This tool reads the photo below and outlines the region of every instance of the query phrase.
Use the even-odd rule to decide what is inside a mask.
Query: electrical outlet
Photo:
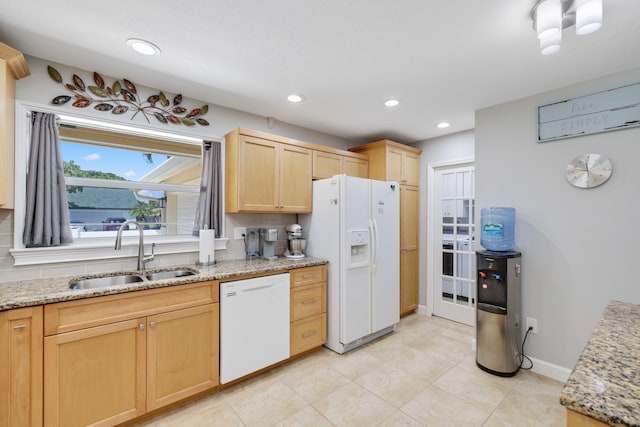
[[[237,240],[243,240],[246,233],[246,227],[234,227],[234,239]]]
[[[526,330],[530,330],[528,329],[531,328],[531,333],[536,334],[537,334],[538,330],[537,325],[537,319],[527,317],[526,320]]]

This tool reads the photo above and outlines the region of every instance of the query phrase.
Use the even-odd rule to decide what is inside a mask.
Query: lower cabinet
[[[127,294],[94,298],[95,303],[84,300],[61,303],[62,309],[51,308],[52,315],[63,313],[59,318],[69,320],[83,318],[83,322],[58,325],[58,329],[78,328],[70,331],[44,337],[44,426],[111,426],[137,417],[145,413],[218,385],[219,307],[217,296],[217,281],[214,285],[186,285],[179,287],[136,292],[129,296],[135,303],[128,306]],[[201,304],[204,295],[210,294],[210,303],[182,308],[189,301],[178,297],[178,293],[198,295],[191,304]],[[131,313],[126,320],[97,325],[95,319],[127,317],[126,311]],[[87,313],[92,313],[92,305],[97,309],[93,320]],[[155,306],[146,302],[164,301],[163,305]],[[45,325],[49,324],[47,315],[45,311]],[[93,325],[89,327],[82,327],[83,323]]]
[[[290,316],[291,320],[290,333],[290,355],[293,356],[323,345],[326,341],[326,265],[296,269],[291,272],[291,292],[290,297],[291,311]]]
[[[38,306],[4,311],[0,313],[0,426],[42,426],[42,378],[43,348],[42,344],[43,334],[43,315],[42,306]]]

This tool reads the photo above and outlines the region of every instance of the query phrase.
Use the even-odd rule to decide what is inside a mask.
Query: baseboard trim
[[[416,311],[418,314],[425,315],[430,315],[427,310],[427,307],[423,305],[419,305]]]
[[[564,383],[567,381],[572,371],[569,369],[538,359],[531,357],[533,364],[532,372],[539,374]],[[528,362],[524,361],[525,365]]]

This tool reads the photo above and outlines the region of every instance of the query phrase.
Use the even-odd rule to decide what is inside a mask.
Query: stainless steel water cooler
[[[521,339],[521,295],[520,272],[521,252],[507,251],[502,252],[481,250],[477,252],[477,287],[476,326],[476,363],[478,367],[490,373],[501,376],[513,376],[519,371],[519,343]]]

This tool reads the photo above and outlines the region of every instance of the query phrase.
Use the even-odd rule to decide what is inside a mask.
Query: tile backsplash
[[[13,245],[14,211],[0,209],[0,282],[35,279],[41,278],[113,271],[127,269],[134,269],[136,261],[133,257],[79,262],[46,264],[26,266],[13,266],[14,258],[9,252]],[[225,214],[225,233],[228,240],[227,249],[215,251],[216,260],[228,260],[241,259],[245,257],[244,240],[234,240],[233,232],[235,227],[259,227],[278,228],[278,238],[275,248],[275,253],[280,256],[285,251],[287,244],[286,225],[296,222],[296,214]],[[149,268],[180,264],[195,264],[198,258],[198,252],[167,255],[157,255],[154,261],[148,264]]]

